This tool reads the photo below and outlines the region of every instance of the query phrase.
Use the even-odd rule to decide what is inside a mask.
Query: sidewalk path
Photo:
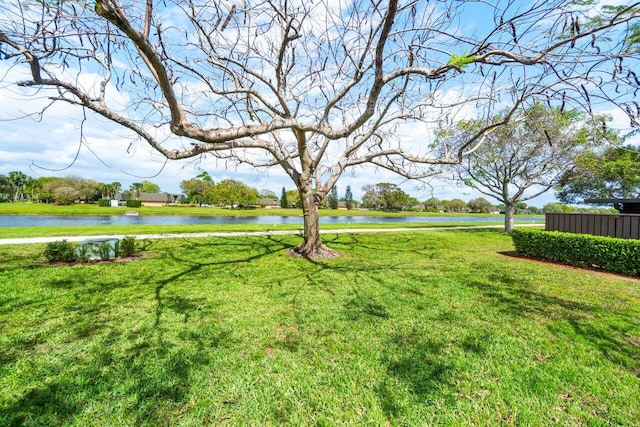
[[[196,233],[149,234],[132,235],[138,240],[149,239],[184,238],[219,237],[259,236],[274,235],[301,235],[303,230],[290,230],[274,231],[244,232],[218,232]],[[484,226],[462,226],[440,227],[405,228],[355,229],[349,229],[321,230],[320,234],[374,233],[395,232],[429,231],[448,230],[481,229],[503,228],[503,225],[486,225]],[[0,245],[45,243],[64,240],[72,242],[78,242],[87,239],[116,238],[121,239],[128,235],[88,235],[84,236],[59,236],[24,238],[8,238],[0,239]],[[530,227],[535,226],[539,227],[544,224],[517,224],[516,227]]]

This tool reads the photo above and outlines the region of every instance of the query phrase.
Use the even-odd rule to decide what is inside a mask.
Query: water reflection
[[[146,215],[136,216],[114,215],[0,215],[0,227],[11,227],[26,226],[30,227],[43,226],[73,226],[128,225],[180,225],[203,224],[231,225],[236,224],[302,224],[303,220],[301,216],[194,216],[172,215]],[[354,216],[320,217],[320,222],[324,224],[373,223],[402,223],[425,222],[502,222],[505,218],[501,215],[489,216],[400,216],[388,217]],[[544,217],[517,217],[517,222],[535,222],[540,223],[544,222]]]

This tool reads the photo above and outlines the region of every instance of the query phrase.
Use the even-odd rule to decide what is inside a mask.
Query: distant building
[[[173,194],[165,192],[159,193],[146,193],[142,192],[138,195],[133,197],[126,193],[118,193],[117,197],[120,202],[125,202],[130,199],[140,200],[143,206],[164,206],[172,204],[180,204],[186,202],[186,197],[182,194]]]
[[[164,192],[162,193],[140,193],[137,199],[141,201],[143,206],[164,206],[172,204],[178,204],[186,202],[186,197],[181,194],[172,194]]]
[[[280,206],[280,202],[278,198],[271,197],[267,197],[265,198],[260,198],[257,203],[260,207],[269,209],[274,208],[279,208]]]

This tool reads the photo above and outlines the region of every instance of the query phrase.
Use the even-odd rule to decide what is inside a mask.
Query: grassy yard
[[[511,240],[497,231],[468,230],[380,234],[325,235],[325,243],[343,253],[341,258],[312,262],[287,256],[287,250],[299,242],[299,236],[186,239],[139,242],[144,257],[132,262],[69,266],[42,265],[43,245],[0,246],[0,425],[186,425],[551,425],[640,425],[640,280],[522,260],[502,254],[512,250]]]

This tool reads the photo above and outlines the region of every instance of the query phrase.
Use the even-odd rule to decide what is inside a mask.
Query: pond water
[[[30,227],[43,226],[75,226],[130,225],[176,225],[209,224],[302,224],[304,219],[300,216],[201,216],[165,215],[143,215],[137,216],[115,215],[0,215],[0,227],[13,227],[26,226]],[[400,216],[388,217],[354,216],[320,217],[320,224],[376,223],[448,222],[494,222],[499,223],[504,221],[504,217],[499,214],[494,216]],[[516,217],[516,222],[543,223],[544,217]]]

